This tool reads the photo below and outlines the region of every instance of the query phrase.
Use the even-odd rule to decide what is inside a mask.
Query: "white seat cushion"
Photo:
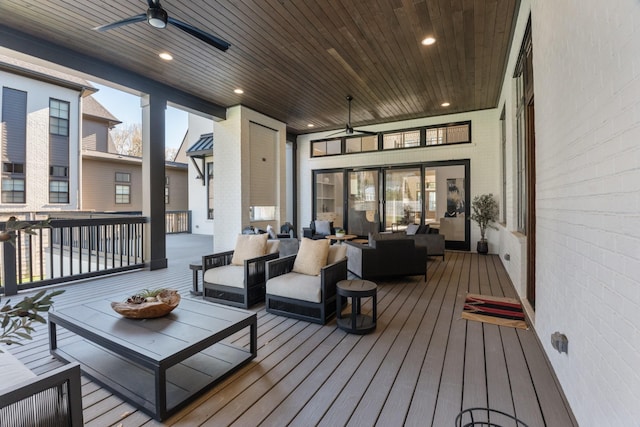
[[[209,269],[205,271],[203,276],[204,282],[242,288],[244,288],[244,267],[235,265],[227,265]]]
[[[273,295],[312,302],[317,303],[321,302],[322,298],[321,291],[321,276],[313,276],[292,272],[269,279],[266,283],[266,293]]]
[[[2,376],[2,380],[0,384],[0,390],[15,385],[32,378],[37,377],[34,373],[22,364],[16,357],[9,353],[4,346],[1,350],[5,353],[0,353],[0,371]]]

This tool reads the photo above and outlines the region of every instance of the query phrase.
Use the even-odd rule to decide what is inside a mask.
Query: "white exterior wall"
[[[0,204],[0,212],[5,213],[44,211],[73,210],[79,209],[79,161],[80,122],[79,118],[80,106],[79,91],[73,90],[6,72],[0,70],[0,86],[27,92],[27,112],[25,182],[26,204]],[[49,204],[49,101],[50,97],[70,102],[69,133],[69,204]],[[0,113],[2,110],[2,98],[0,92]],[[2,124],[0,120],[0,135],[2,135]]]
[[[536,330],[581,426],[640,426],[640,193],[640,5],[634,1],[611,1],[585,0],[565,2],[532,1],[533,61],[536,117],[537,207]],[[550,346],[550,335],[557,330],[569,338],[568,354],[559,354]]]
[[[250,203],[250,139],[249,127],[251,121],[276,130],[278,134],[277,161],[277,198],[279,202],[275,222],[280,225],[286,214],[286,199],[285,195],[286,161],[285,149],[286,137],[286,127],[284,123],[280,122],[242,106],[235,106],[227,109],[227,120],[214,123],[214,214],[215,218],[214,235],[214,247],[216,252],[234,249],[237,236],[245,226],[250,225],[250,215],[249,211]]]
[[[207,186],[202,184],[203,180],[197,179],[198,173],[190,157],[185,155],[180,157],[180,161],[188,164],[188,180],[189,202],[189,209],[192,215],[192,234],[200,234],[213,235],[214,225],[214,220],[208,219],[207,210]],[[188,118],[188,128],[184,150],[185,152],[204,134],[213,132],[213,120],[189,113]],[[214,157],[206,157],[204,169],[202,172],[206,183],[206,163],[212,161]],[[198,164],[201,165],[201,159],[195,159]],[[214,147],[216,138],[214,134]]]
[[[500,156],[499,111],[494,109],[467,113],[455,114],[390,123],[360,128],[373,131],[395,130],[470,120],[472,143],[444,146],[432,146],[421,148],[413,148],[313,158],[310,157],[310,141],[319,139],[336,131],[301,135],[297,138],[299,167],[298,174],[298,235],[302,236],[302,228],[307,227],[313,217],[312,206],[312,170],[332,168],[349,168],[363,166],[371,166],[424,163],[425,162],[464,159],[470,159],[470,168],[471,192],[470,197],[484,193],[493,193],[500,201]],[[490,253],[498,251],[499,235],[495,230],[488,230],[487,235]],[[479,228],[472,221],[471,232],[471,247],[475,250],[475,242],[480,239]]]

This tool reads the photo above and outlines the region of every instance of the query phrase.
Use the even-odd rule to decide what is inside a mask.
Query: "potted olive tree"
[[[483,254],[488,253],[488,244],[486,238],[486,232],[487,228],[497,229],[497,227],[492,224],[498,219],[499,212],[498,203],[492,194],[484,194],[475,196],[472,202],[472,211],[470,218],[476,222],[480,228],[481,238],[477,243],[477,252]]]

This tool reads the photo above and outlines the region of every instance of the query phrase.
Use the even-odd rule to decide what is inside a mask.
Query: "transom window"
[[[50,99],[50,104],[49,108],[50,118],[49,124],[50,128],[50,134],[64,136],[69,136],[69,102],[54,99]]]
[[[3,164],[3,172],[8,173],[23,174],[24,172],[24,164],[22,163],[14,163],[6,162],[4,163]]]
[[[432,146],[437,145],[471,143],[471,121],[457,123],[428,126],[413,129],[388,131],[375,135],[344,136],[339,138],[311,141],[311,157],[317,157],[384,150],[390,150]]]
[[[61,177],[68,177],[68,167],[64,166],[50,166],[50,176]]]
[[[118,182],[127,182],[127,183],[131,182],[131,173],[117,172],[115,174],[115,181]]]

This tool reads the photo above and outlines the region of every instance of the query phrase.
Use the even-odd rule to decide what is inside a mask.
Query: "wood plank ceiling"
[[[519,1],[511,0],[198,0],[163,0],[162,5],[171,17],[191,24],[231,43],[228,52],[221,52],[175,28],[155,29],[143,22],[100,33],[91,28],[145,12],[147,1],[133,0],[49,0],[45,2],[28,2],[21,0],[2,0],[0,4],[0,24],[49,41],[76,52],[106,60],[115,65],[204,98],[223,107],[241,104],[286,123],[292,134],[343,128],[347,118],[346,94],[353,94],[352,125],[357,126],[496,107]],[[164,51],[170,52],[175,60],[165,63],[157,55]],[[436,38],[435,45],[425,46],[420,43],[427,35]],[[244,94],[234,94],[234,88],[243,88]],[[441,107],[442,102],[451,102],[450,108]]]

